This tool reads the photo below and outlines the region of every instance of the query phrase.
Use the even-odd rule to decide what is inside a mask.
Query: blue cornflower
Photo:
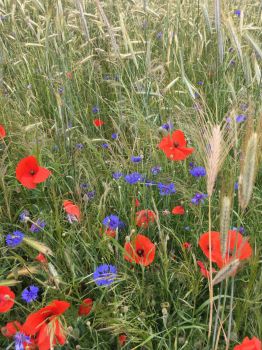
[[[161,128],[167,131],[170,131],[172,128],[173,130],[174,124],[170,121],[166,123],[161,126]]]
[[[104,80],[110,80],[110,75],[109,74],[105,74],[103,77]]]
[[[141,156],[131,156],[131,161],[135,163],[137,163],[141,161],[143,157]]]
[[[117,269],[115,266],[111,265],[104,264],[99,266],[98,266],[96,270],[94,271],[93,276],[95,283],[99,286],[107,285],[105,286],[107,286],[113,283],[114,280],[117,276]]]
[[[197,177],[202,177],[206,175],[206,171],[204,167],[199,166],[195,166],[197,167],[194,167],[189,171],[192,176]]]
[[[241,14],[241,10],[237,9],[238,10],[234,10],[234,14],[238,16],[239,18]]]
[[[236,122],[239,123],[244,122],[247,118],[247,116],[245,115],[239,114],[241,115],[236,116]]]
[[[161,168],[160,166],[156,166],[151,168],[151,172],[153,175],[157,175],[159,172],[160,174]]]
[[[29,344],[31,343],[30,338],[30,336],[28,336],[20,332],[17,332],[14,337],[15,345],[15,350],[23,350],[25,349],[23,344],[25,343]]]
[[[58,92],[61,96],[62,95],[64,91],[64,87],[60,87],[58,88]]]
[[[130,174],[129,174],[125,176],[125,181],[129,183],[130,184],[136,184],[138,182],[143,180],[143,178],[142,174],[138,173],[139,172],[135,172]]]
[[[116,139],[118,138],[118,134],[117,133],[113,133],[111,136],[111,138],[115,140]]]
[[[203,81],[198,81],[197,84],[201,86],[205,84],[204,83]]]
[[[19,215],[19,220],[22,222],[27,222],[30,217],[30,214],[28,210],[26,210],[22,211]]]
[[[235,182],[234,186],[234,190],[238,190],[239,186],[238,182]]]
[[[67,126],[70,130],[73,126],[72,121],[68,121],[68,126]]]
[[[104,149],[108,149],[109,148],[109,144],[105,143],[104,143],[100,146]]]
[[[120,172],[116,172],[112,174],[113,178],[116,180],[120,179],[123,175],[124,174]]]
[[[6,235],[6,242],[7,246],[12,247],[12,248],[17,246],[23,241],[24,235],[21,231],[15,231],[11,234]]]
[[[120,229],[124,227],[124,223],[120,220],[118,216],[114,215],[110,215],[106,217],[105,217],[102,223],[107,227],[113,230]]]
[[[87,183],[82,183],[81,182],[80,187],[82,190],[87,190],[89,188],[89,184]]]
[[[94,113],[99,113],[100,110],[98,106],[93,106],[92,111]]]
[[[77,150],[82,150],[84,147],[84,145],[80,143],[77,143],[79,144],[75,144],[77,145],[75,146]]]
[[[163,32],[158,32],[156,36],[157,39],[160,40],[161,40],[163,36]]]
[[[27,288],[23,290],[22,295],[21,295],[23,300],[28,303],[29,303],[37,299],[38,297],[39,288],[36,286],[32,285]]]
[[[88,194],[87,195],[88,199],[90,199],[90,200],[94,198],[96,194],[96,191],[90,191],[86,193]]]
[[[207,198],[208,195],[206,194],[200,193],[196,193],[192,199],[191,198],[191,203],[195,205],[198,205],[200,203],[204,203],[204,199]]]
[[[37,223],[33,223],[30,228],[30,231],[33,233],[38,233],[46,226],[46,222],[43,220],[39,219],[35,222]]]
[[[160,195],[162,196],[164,195],[168,195],[176,192],[175,186],[174,183],[166,184],[158,183],[158,187],[160,191]]]

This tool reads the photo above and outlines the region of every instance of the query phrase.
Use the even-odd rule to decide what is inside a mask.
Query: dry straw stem
[[[238,259],[234,259],[226,265],[217,273],[212,282],[212,286],[213,286],[221,282],[227,278],[235,274],[236,271],[240,264],[240,260]]]
[[[220,218],[220,232],[221,242],[222,258],[224,259],[226,254],[227,240],[228,231],[230,227],[231,217],[231,200],[229,196],[223,196],[221,203]]]
[[[241,209],[245,210],[247,207],[251,198],[255,180],[256,174],[257,165],[258,151],[258,134],[255,132],[253,132],[247,142],[242,163],[241,170],[239,178],[239,201]]]

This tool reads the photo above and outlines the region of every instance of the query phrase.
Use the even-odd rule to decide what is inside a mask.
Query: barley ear
[[[241,209],[245,210],[247,207],[251,198],[255,180],[256,172],[257,155],[258,147],[258,135],[254,131],[251,135],[247,143],[246,150],[243,161],[242,166],[241,172],[239,178],[239,201]]]
[[[227,196],[222,197],[222,202],[220,214],[220,230],[221,248],[222,258],[224,259],[226,254],[227,240],[228,231],[230,227],[231,215],[231,199]]]

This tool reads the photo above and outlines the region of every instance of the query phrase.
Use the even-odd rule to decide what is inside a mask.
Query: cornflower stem
[[[209,317],[208,336],[208,342],[209,342],[211,335],[212,328],[213,314],[213,291],[212,280],[213,282],[212,273],[212,252],[211,247],[212,249],[211,240],[211,229],[212,225],[211,218],[211,196],[209,196],[208,199],[208,211],[209,231],[209,277],[209,288],[210,306]]]

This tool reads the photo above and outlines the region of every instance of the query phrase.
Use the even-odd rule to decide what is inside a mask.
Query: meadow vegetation
[[[32,342],[38,341],[39,350],[58,349],[72,349],[225,350],[248,350],[245,344],[239,347],[245,337],[262,339],[261,223],[262,203],[261,142],[262,120],[261,88],[262,56],[262,9],[260,1],[143,0],[0,0],[0,126],[0,308],[0,349],[38,349],[24,337],[21,341],[14,335],[6,337],[6,324],[16,320],[25,326],[19,334],[31,335],[29,316],[56,300],[65,301],[63,312],[44,321],[47,326],[49,347],[42,346],[37,332],[33,333]],[[6,302],[3,286],[7,286],[15,295],[14,305],[5,312],[1,308]],[[19,161],[33,155],[42,168],[32,165],[18,169]],[[104,264],[111,277],[101,281],[97,277]],[[85,299],[89,299],[82,313],[78,308]],[[252,350],[261,350],[261,344],[254,342]],[[24,291],[30,286],[38,287],[29,293]],[[23,236],[11,236],[16,231],[23,232]],[[143,256],[145,246],[149,256]],[[137,243],[136,256],[132,255]],[[183,134],[174,134],[179,129]]]

